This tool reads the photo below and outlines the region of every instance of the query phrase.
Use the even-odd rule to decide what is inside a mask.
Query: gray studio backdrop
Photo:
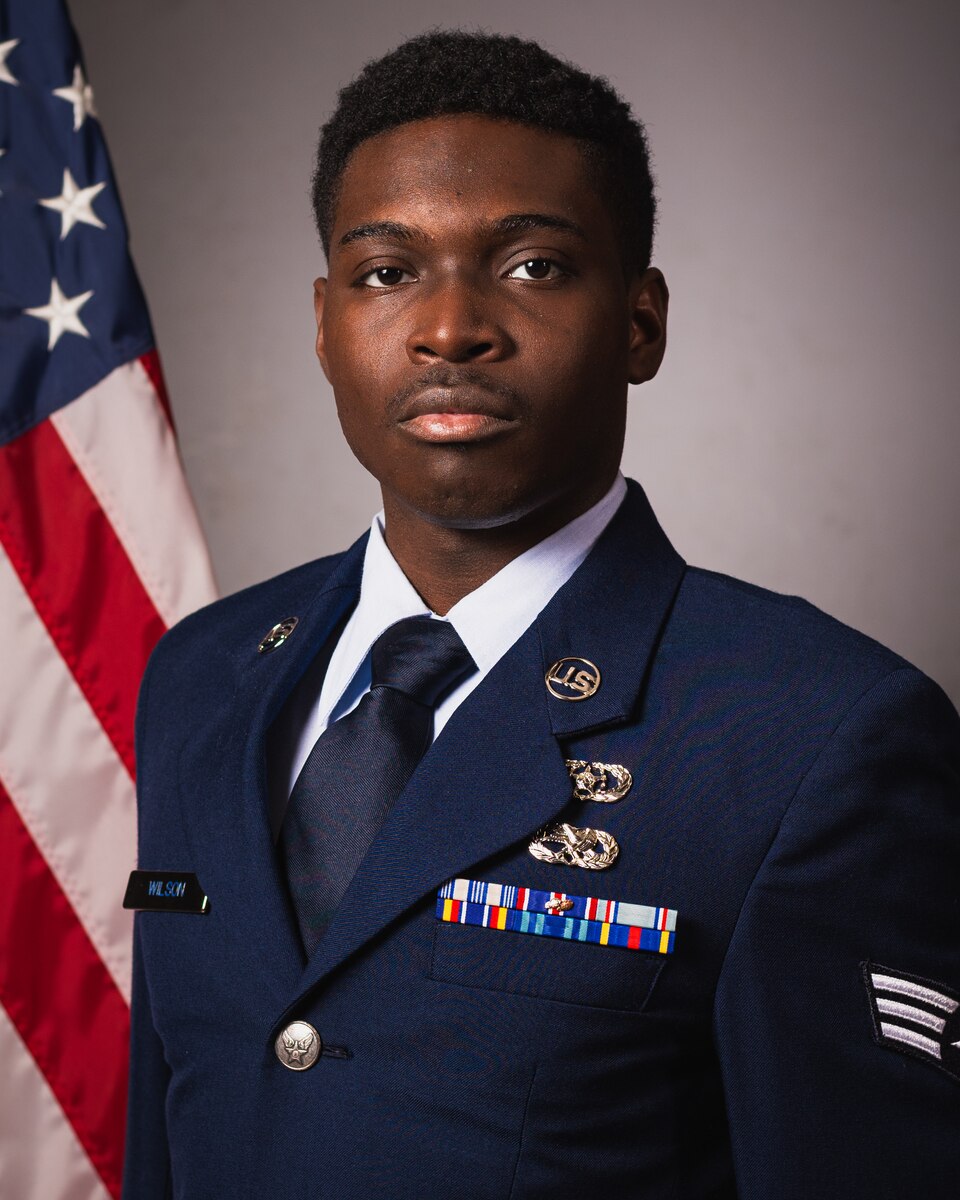
[[[613,81],[649,125],[663,210],[655,257],[672,289],[670,347],[659,379],[633,392],[625,465],[645,486],[675,546],[690,561],[807,598],[907,655],[960,698],[960,648],[955,617],[960,582],[956,295],[959,278],[960,130],[957,83],[960,5],[882,0],[807,0],[805,4],[735,0],[486,3],[287,0],[72,0],[167,373],[185,464],[224,593],[351,542],[378,507],[376,488],[341,442],[331,395],[313,359],[312,279],[324,269],[308,207],[308,180],[316,133],[342,85],[369,59],[430,24],[459,24],[527,35]]]

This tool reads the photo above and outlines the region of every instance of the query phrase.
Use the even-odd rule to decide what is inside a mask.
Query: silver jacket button
[[[316,1029],[307,1022],[296,1020],[287,1025],[275,1039],[275,1051],[278,1059],[287,1068],[296,1071],[308,1070],[316,1061],[322,1049],[322,1041]]]

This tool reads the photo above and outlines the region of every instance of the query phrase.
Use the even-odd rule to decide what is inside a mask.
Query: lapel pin
[[[574,787],[574,794],[579,800],[609,803],[622,799],[629,791],[633,782],[631,772],[622,764],[610,764],[577,760],[564,760]]]
[[[545,676],[546,686],[551,695],[560,700],[577,701],[589,698],[599,689],[601,677],[599,668],[588,660],[576,656],[559,659],[550,667]]]
[[[284,644],[298,625],[299,618],[295,616],[286,619],[274,625],[258,644],[258,653],[262,654],[271,652]]]
[[[550,864],[575,866],[590,870],[604,870],[613,863],[619,852],[619,847],[614,837],[605,831],[587,828],[581,829],[566,823],[560,823],[541,829],[529,844],[528,850],[534,858]]]

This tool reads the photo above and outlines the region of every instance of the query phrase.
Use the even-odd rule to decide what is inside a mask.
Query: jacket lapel
[[[263,974],[273,992],[285,995],[303,970],[303,954],[269,828],[265,752],[267,730],[283,703],[354,603],[358,595],[365,544],[364,537],[346,553],[332,574],[313,592],[308,579],[274,598],[275,612],[260,608],[230,630],[237,688],[218,721],[195,742],[187,742],[180,756],[180,787],[197,873],[226,935],[238,942],[253,978]],[[286,643],[271,652],[259,655],[257,645],[270,626],[291,616],[298,616],[298,626]],[[215,797],[198,797],[185,794],[191,780],[203,780],[216,778]]]
[[[383,928],[446,881],[530,835],[559,814],[569,801],[571,790],[561,742],[587,730],[621,722],[634,713],[656,642],[680,583],[685,566],[661,530],[639,486],[631,482],[627,499],[582,566],[452,717],[415,772],[361,864],[337,912],[303,974],[289,1013],[303,995]],[[552,697],[545,686],[545,673],[556,660],[570,656],[586,658],[601,668],[601,686],[594,696],[573,703]]]

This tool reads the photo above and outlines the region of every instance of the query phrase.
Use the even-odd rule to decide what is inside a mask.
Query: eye
[[[415,277],[410,272],[394,266],[382,266],[367,272],[357,282],[363,286],[379,289],[390,288],[400,284],[413,281]]]
[[[534,281],[548,281],[562,277],[566,272],[553,259],[543,258],[535,258],[526,260],[510,269],[507,273],[507,278]]]

